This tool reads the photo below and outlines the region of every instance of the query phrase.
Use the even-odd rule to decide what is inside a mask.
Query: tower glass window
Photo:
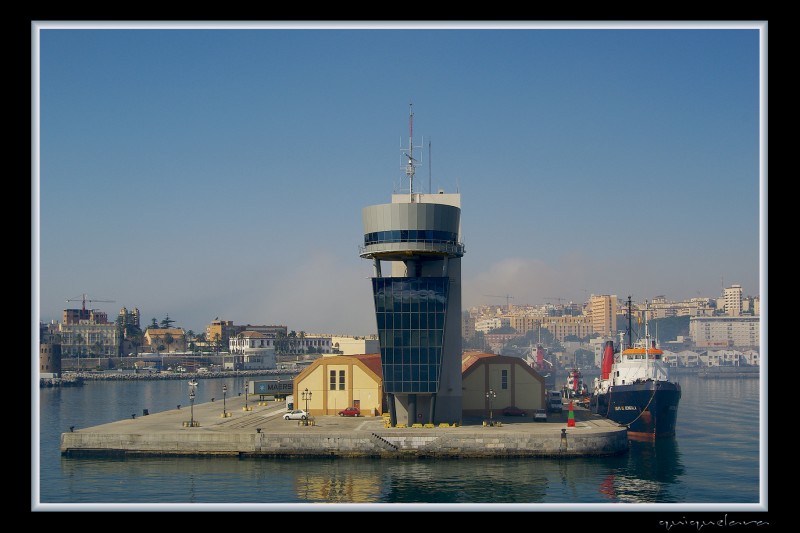
[[[372,279],[376,310],[376,319],[381,346],[381,360],[385,391],[389,393],[438,393],[441,364],[443,335],[447,305],[449,279],[445,277],[393,277]]]

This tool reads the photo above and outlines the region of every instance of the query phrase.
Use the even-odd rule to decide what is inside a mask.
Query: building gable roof
[[[543,376],[529,365],[522,359],[518,357],[505,356],[481,352],[464,352],[462,355],[462,376],[466,377],[483,365],[494,364],[504,364],[515,365],[523,371],[531,375],[540,381],[544,381]]]

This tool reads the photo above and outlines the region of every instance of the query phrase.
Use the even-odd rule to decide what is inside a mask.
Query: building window
[[[336,371],[331,369],[330,374],[329,390],[336,390]]]
[[[340,369],[339,374],[339,390],[345,390],[345,371]]]
[[[508,370],[502,370],[501,373],[501,389],[506,390],[508,389]]]

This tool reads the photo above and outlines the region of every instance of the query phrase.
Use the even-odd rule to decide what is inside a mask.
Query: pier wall
[[[486,431],[450,433],[448,429],[441,429],[441,434],[423,433],[416,434],[409,430],[390,429],[384,432],[360,433],[316,434],[312,427],[307,434],[289,433],[196,433],[188,432],[139,434],[62,433],[61,454],[68,456],[216,456],[224,455],[241,456],[274,456],[381,457],[537,457],[604,456],[625,453],[628,449],[627,433],[623,431],[595,432],[567,431],[564,436],[551,434],[491,434]]]

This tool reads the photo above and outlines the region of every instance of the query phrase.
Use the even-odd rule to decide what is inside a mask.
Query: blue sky
[[[240,324],[283,324],[298,331],[364,335],[375,332],[370,283],[371,263],[357,256],[362,237],[361,208],[390,201],[392,193],[404,186],[400,149],[407,147],[409,104],[414,104],[414,143],[425,147],[414,189],[462,193],[463,262],[463,307],[507,302],[496,295],[510,295],[512,304],[539,304],[556,300],[584,302],[590,294],[614,294],[640,301],[662,294],[671,300],[720,295],[723,285],[741,284],[745,295],[758,296],[766,282],[760,271],[766,184],[760,132],[763,111],[760,24],[652,25],[440,24],[264,25],[38,24],[32,65],[34,75],[33,204],[34,302],[42,320],[60,320],[68,299],[82,296],[114,303],[91,303],[114,318],[121,306],[140,309],[144,323],[170,316],[179,326],[199,332],[216,316]]]

